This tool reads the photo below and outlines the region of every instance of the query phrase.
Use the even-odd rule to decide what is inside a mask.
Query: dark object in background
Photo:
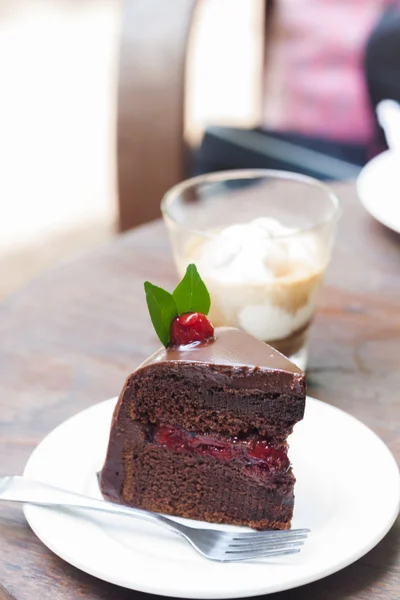
[[[368,152],[365,147],[354,144],[342,144],[327,140],[283,132],[266,131],[259,129],[245,129],[215,126],[207,128],[199,150],[196,155],[193,171],[195,175],[216,171],[246,168],[260,168],[277,169],[297,172],[324,180],[345,180],[356,178],[362,166],[369,160]]]
[[[394,100],[400,102],[400,7],[393,6],[385,11],[382,17],[370,36],[366,49],[365,62],[366,77],[370,101],[374,111],[377,105],[381,100],[388,99]],[[384,143],[384,138],[383,131],[380,131],[380,141]]]

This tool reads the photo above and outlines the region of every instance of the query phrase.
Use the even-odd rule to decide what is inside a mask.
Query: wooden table
[[[44,435],[70,415],[118,393],[127,374],[158,345],[148,317],[143,294],[143,281],[147,279],[171,287],[176,279],[166,234],[161,223],[157,222],[120,237],[108,245],[45,274],[8,300],[0,309],[0,474],[21,473],[28,456]],[[352,185],[337,186],[344,205],[334,258],[327,277],[319,312],[312,329],[309,369],[309,393],[355,415],[382,437],[399,460],[400,456],[399,424],[400,420],[400,237],[380,226],[359,205]],[[147,595],[118,588],[90,577],[57,558],[40,543],[28,527],[20,509],[1,505],[0,510],[0,598],[23,600],[100,599],[133,599]],[[400,530],[398,522],[383,541],[371,552],[351,566],[334,575],[308,586],[268,597],[272,600],[387,600],[400,598]]]

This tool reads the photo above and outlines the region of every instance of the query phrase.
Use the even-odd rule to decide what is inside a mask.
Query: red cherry
[[[201,454],[211,456],[218,459],[225,461],[231,461],[233,458],[233,454],[231,449],[229,446],[211,445],[200,445],[195,448],[195,452]]]
[[[214,335],[214,329],[207,317],[203,314],[198,312],[192,313],[185,313],[177,317],[172,321],[170,329],[170,345],[184,345],[196,342],[203,342],[212,339]]]
[[[273,470],[278,469],[283,469],[289,467],[289,462],[286,452],[278,450],[269,444],[267,440],[263,439],[258,439],[256,438],[250,447],[247,448],[246,453],[251,460],[259,463],[266,467],[272,468]]]
[[[187,440],[184,432],[168,426],[160,426],[156,431],[155,435],[155,439],[156,443],[160,445],[176,451],[182,450],[186,448]]]
[[[222,460],[229,461],[233,459],[233,451],[231,442],[211,435],[196,435],[190,438],[190,449],[197,453],[209,455]]]

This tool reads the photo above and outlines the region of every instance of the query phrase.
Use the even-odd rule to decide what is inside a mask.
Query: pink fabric
[[[368,36],[386,6],[390,4],[392,0],[277,0],[276,31],[267,63],[264,115],[264,125],[269,128],[337,140],[365,143],[371,140],[373,133],[373,120],[369,106],[362,68],[363,53]],[[271,76],[271,69],[275,71],[276,77]]]

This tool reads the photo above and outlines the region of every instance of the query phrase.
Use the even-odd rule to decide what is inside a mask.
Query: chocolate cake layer
[[[304,411],[304,397],[293,393],[278,394],[271,391],[270,382],[271,376],[253,368],[184,364],[160,364],[151,365],[130,377],[124,390],[124,402],[129,404],[128,414],[131,419],[153,424],[166,423],[192,431],[213,432],[228,436],[243,433],[256,432],[267,437],[284,440],[291,432],[294,424],[302,418]]]
[[[294,477],[290,468],[281,472],[269,473],[253,467],[247,468],[239,464],[221,461],[209,456],[177,452],[161,447],[150,440],[148,426],[132,422],[129,427],[129,438],[125,438],[126,444],[120,444],[122,438],[114,440],[114,459],[107,462],[101,474],[100,482],[103,495],[111,500],[157,512],[217,523],[229,523],[248,526],[258,529],[274,528],[284,529],[289,527],[293,509],[294,499],[293,491]]]
[[[218,328],[216,332],[216,340],[209,344],[170,350],[162,349],[143,363],[127,380],[121,396],[129,407],[127,413],[131,419],[155,424],[166,423],[193,431],[207,431],[229,436],[253,431],[271,438],[284,440],[291,432],[294,424],[303,418],[305,403],[305,375],[283,356],[273,349],[242,331],[230,328]]]

